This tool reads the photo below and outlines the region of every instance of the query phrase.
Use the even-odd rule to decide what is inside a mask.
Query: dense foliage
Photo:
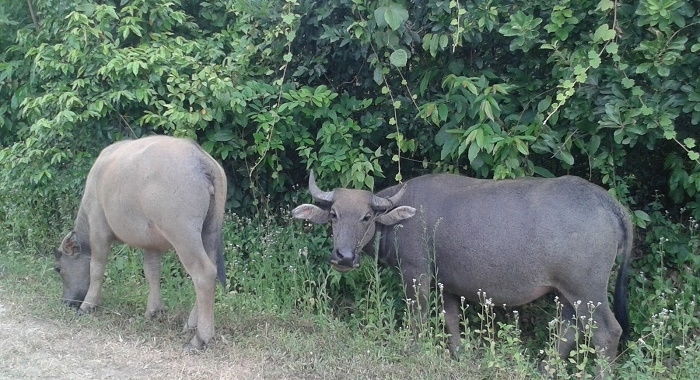
[[[652,314],[691,302],[700,289],[700,148],[700,75],[700,12],[691,0],[580,0],[466,0],[130,0],[28,0],[23,2],[0,0],[0,218],[3,234],[44,248],[70,225],[86,171],[100,148],[117,139],[160,133],[192,137],[224,164],[230,180],[230,210],[245,214],[284,207],[294,200],[296,190],[304,188],[309,168],[317,172],[323,187],[348,186],[374,189],[427,172],[448,171],[489,178],[575,174],[602,185],[633,210],[639,230],[633,287],[636,303],[633,309],[636,337],[647,333]],[[697,312],[683,328],[697,334]]]

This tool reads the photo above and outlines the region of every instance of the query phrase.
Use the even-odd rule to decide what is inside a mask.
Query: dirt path
[[[135,339],[121,337],[118,332],[72,326],[64,321],[43,320],[32,316],[14,301],[0,293],[0,379],[215,379],[263,379],[264,359],[254,360],[235,356],[235,347],[226,347],[222,350],[210,350],[200,355],[187,355],[177,348],[163,348],[156,344]]]

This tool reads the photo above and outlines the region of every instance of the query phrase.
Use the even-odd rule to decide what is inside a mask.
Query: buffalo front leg
[[[459,351],[461,344],[461,331],[460,327],[461,303],[461,297],[445,291],[443,294],[443,299],[445,315],[444,314],[446,331],[449,335],[448,346],[450,353],[453,359],[458,359]]]
[[[426,336],[428,327],[427,319],[429,308],[429,301],[430,279],[428,275],[421,274],[414,277],[404,278],[406,289],[406,295],[409,308],[409,328],[413,335],[413,344],[422,337]]]
[[[200,242],[197,246],[186,249],[178,247],[176,251],[185,269],[193,281],[196,296],[196,300],[187,322],[186,329],[195,329],[195,333],[190,342],[185,345],[186,351],[197,351],[205,349],[210,340],[214,335],[214,300],[217,270],[215,264],[210,260]]]
[[[100,236],[91,236],[91,243],[92,249],[90,261],[90,284],[85,298],[78,311],[79,314],[88,314],[93,312],[96,308],[102,304],[102,289],[107,259],[111,247],[108,239]]]
[[[144,267],[144,274],[149,286],[149,293],[145,315],[148,319],[156,317],[163,312],[164,309],[161,291],[161,286],[160,282],[161,278],[162,266],[161,258],[163,253],[150,251],[144,251],[144,259],[143,263]]]

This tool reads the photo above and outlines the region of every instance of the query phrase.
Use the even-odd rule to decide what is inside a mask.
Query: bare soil
[[[26,308],[0,288],[0,379],[224,379],[263,379],[264,360],[262,356],[255,358],[237,356],[235,346],[226,345],[225,349],[213,349],[197,355],[189,355],[172,345],[160,344],[135,337],[123,337],[117,331],[101,328],[91,328],[73,325],[66,321],[44,319],[32,315]]]

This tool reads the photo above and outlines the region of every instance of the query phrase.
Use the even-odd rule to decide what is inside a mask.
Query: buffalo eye
[[[371,219],[372,215],[371,213],[367,213],[362,219],[362,222],[367,222]]]
[[[330,213],[330,217],[333,221],[337,220],[337,213],[335,211],[331,210]]]
[[[56,273],[60,274],[61,270],[62,269],[58,266],[54,266],[54,271],[55,269]]]

